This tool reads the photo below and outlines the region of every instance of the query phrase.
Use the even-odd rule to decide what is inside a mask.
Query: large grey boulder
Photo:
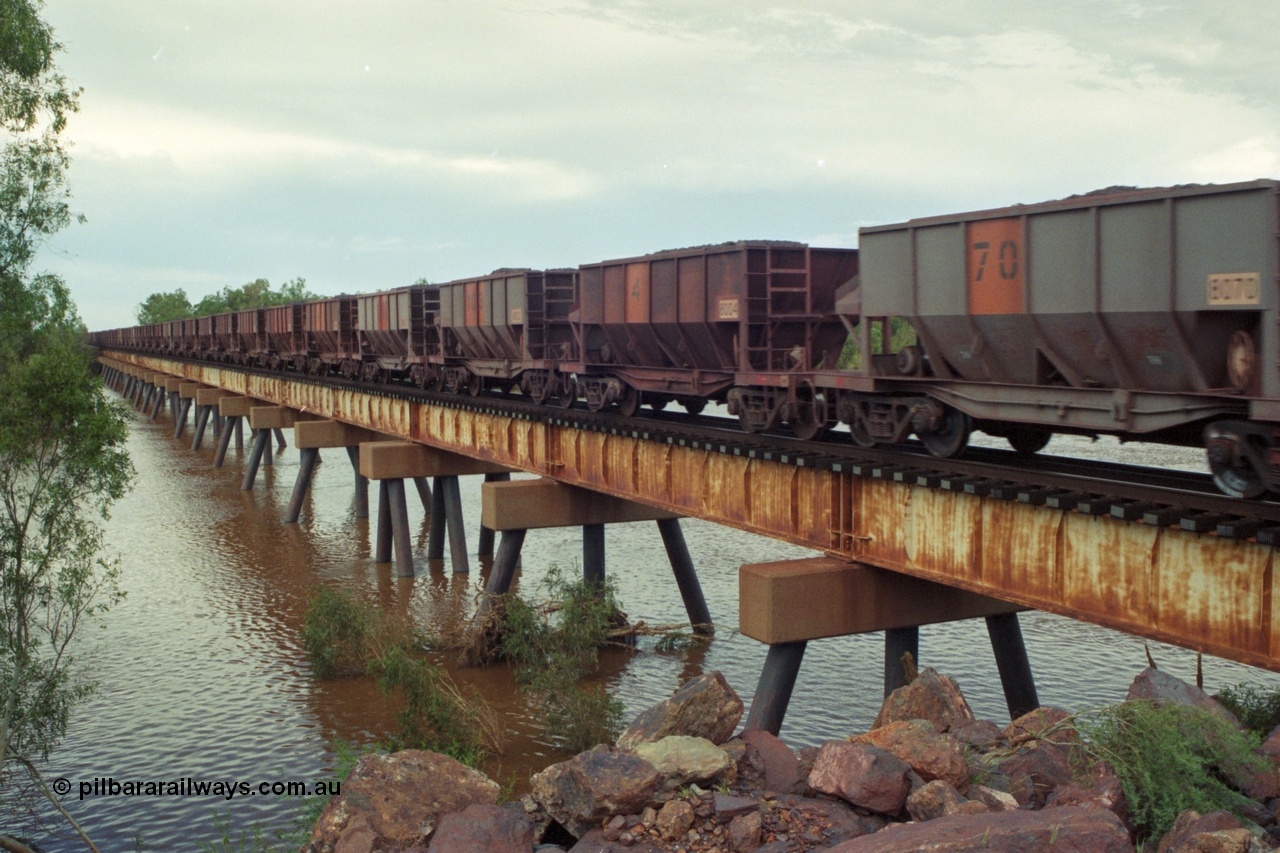
[[[580,838],[604,819],[612,816],[637,814],[654,799],[663,777],[651,764],[634,754],[601,745],[558,764],[553,764],[531,778],[532,797],[548,814],[573,834]]]
[[[719,671],[712,671],[690,680],[668,699],[638,715],[618,739],[617,744],[620,749],[631,749],[641,743],[653,742],[670,735],[680,735],[705,738],[718,746],[731,738],[743,714],[744,704]]]

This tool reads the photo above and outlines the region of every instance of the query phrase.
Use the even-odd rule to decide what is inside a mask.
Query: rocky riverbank
[[[1107,763],[1090,758],[1068,712],[1045,706],[1004,726],[975,718],[955,681],[928,669],[887,699],[870,731],[797,751],[764,731],[736,732],[744,703],[717,672],[703,675],[636,719],[615,745],[601,745],[534,775],[530,795],[501,805],[497,783],[445,756],[420,751],[364,756],[321,816],[305,853],[371,853],[379,850],[424,853],[624,853],[884,853],[888,851],[1134,851],[1135,830],[1120,779]],[[1235,813],[1183,811],[1162,840],[1148,839],[1142,849],[1164,853],[1268,851],[1280,844],[1276,810],[1280,809],[1280,733],[1271,733],[1251,770],[1227,781],[1241,794]],[[1196,705],[1226,719],[1231,714],[1204,692],[1152,668],[1135,678],[1129,700]]]

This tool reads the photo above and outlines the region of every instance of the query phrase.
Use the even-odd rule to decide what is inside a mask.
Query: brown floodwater
[[[213,442],[193,453],[188,440],[174,441],[171,422],[136,419],[128,442],[138,473],[134,490],[118,504],[107,526],[108,553],[120,558],[127,598],[107,615],[101,630],[85,630],[80,651],[100,690],[74,714],[69,735],[44,768],[48,779],[65,778],[72,788],[61,801],[105,851],[190,850],[291,828],[301,807],[299,798],[272,794],[194,795],[189,782],[260,783],[333,781],[334,744],[374,742],[394,731],[394,707],[366,677],[318,680],[311,676],[299,636],[308,597],[322,584],[348,590],[432,633],[465,620],[487,574],[475,556],[480,477],[462,484],[474,571],[466,576],[418,558],[416,579],[396,578],[390,566],[373,563],[371,524],[354,518],[351,468],[344,452],[325,451],[299,524],[280,524],[297,472],[297,450],[278,451],[251,493],[239,490],[245,452],[230,451],[223,469],[212,469]],[[599,678],[624,702],[628,719],[699,673],[719,669],[749,704],[766,653],[764,645],[737,634],[737,570],[741,563],[811,556],[813,552],[689,519],[684,532],[718,631],[713,641],[672,653],[659,653],[650,637],[635,650],[606,653]],[[1040,612],[1021,618],[1041,702],[1077,709],[1117,701],[1145,662],[1142,640]],[[795,746],[814,744],[868,727],[880,705],[883,651],[880,635],[821,640],[808,648],[781,736]],[[612,526],[607,533],[608,568],[626,612],[651,624],[681,622],[685,614],[654,524]],[[486,769],[495,780],[521,790],[531,773],[566,756],[547,742],[505,667],[451,670],[457,683],[476,690],[497,710],[506,732],[506,753]],[[979,716],[1008,720],[982,621],[922,629],[920,662],[956,677]],[[534,595],[549,565],[576,572],[582,556],[579,531],[531,531],[525,542],[520,587]],[[1048,452],[1125,458],[1140,464],[1198,467],[1199,453],[1056,438]],[[1276,683],[1276,676],[1217,659],[1205,661],[1206,686],[1212,689],[1248,680]],[[1159,644],[1150,646],[1162,669],[1193,679],[1195,654]],[[173,794],[111,794],[109,781],[179,786]],[[427,524],[422,506],[410,503],[418,553],[425,554]],[[83,849],[77,842],[36,835],[47,851]]]

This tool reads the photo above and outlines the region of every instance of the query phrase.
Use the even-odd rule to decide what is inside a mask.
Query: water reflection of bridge
[[[753,711],[754,723],[776,729],[807,642],[821,637],[875,630],[886,630],[886,685],[895,682],[899,653],[916,649],[917,625],[957,618],[986,617],[1012,712],[1035,701],[1015,611],[1023,607],[1044,610],[1279,671],[1271,545],[857,476],[847,470],[797,465],[785,455],[739,455],[700,443],[668,442],[631,429],[582,430],[565,418],[517,416],[480,405],[454,405],[197,363],[109,352],[102,363],[143,402],[148,387],[195,398],[178,388],[200,387],[222,399],[226,411],[271,406],[295,414],[332,419],[356,438],[391,437],[467,457],[482,469],[524,471],[648,508],[648,513],[692,516],[808,547],[828,556],[798,563],[744,566],[740,586],[740,628],[771,647]],[[383,472],[381,482],[393,508],[406,500],[386,484],[418,475],[407,469],[401,477]],[[453,495],[447,489],[434,504],[443,509]]]

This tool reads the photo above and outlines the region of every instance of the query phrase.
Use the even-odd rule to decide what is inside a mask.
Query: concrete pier
[[[502,536],[476,622],[483,622],[491,598],[507,594],[513,579],[521,548],[528,531],[534,529],[580,526],[583,530],[583,577],[586,582],[603,584],[605,579],[605,529],[608,524],[644,521],[657,521],[690,622],[698,633],[711,633],[711,619],[679,526],[679,516],[672,512],[544,479],[484,483],[482,490],[482,524]]]
[[[822,638],[884,631],[884,695],[907,683],[901,659],[906,652],[919,661],[919,626],[981,617],[986,619],[1011,714],[1015,717],[1037,706],[1036,693],[1016,614],[1027,608],[973,592],[836,558],[820,557],[797,560],[742,565],[739,575],[739,627],[742,634],[770,645],[747,726],[778,733],[807,642]]]
[[[448,532],[452,568],[455,573],[466,573],[469,567],[458,480],[460,476],[509,473],[510,468],[414,443],[415,442],[362,442],[359,451],[359,474],[368,479],[387,483],[385,490],[380,484],[380,499],[377,553],[384,554],[388,550],[384,541],[383,506],[387,507],[390,524],[390,538],[395,543],[394,552],[397,574],[408,577],[414,574],[413,557],[411,553],[404,480],[434,478],[436,485],[431,501],[432,517],[432,548],[441,538],[435,520],[442,513]]]

